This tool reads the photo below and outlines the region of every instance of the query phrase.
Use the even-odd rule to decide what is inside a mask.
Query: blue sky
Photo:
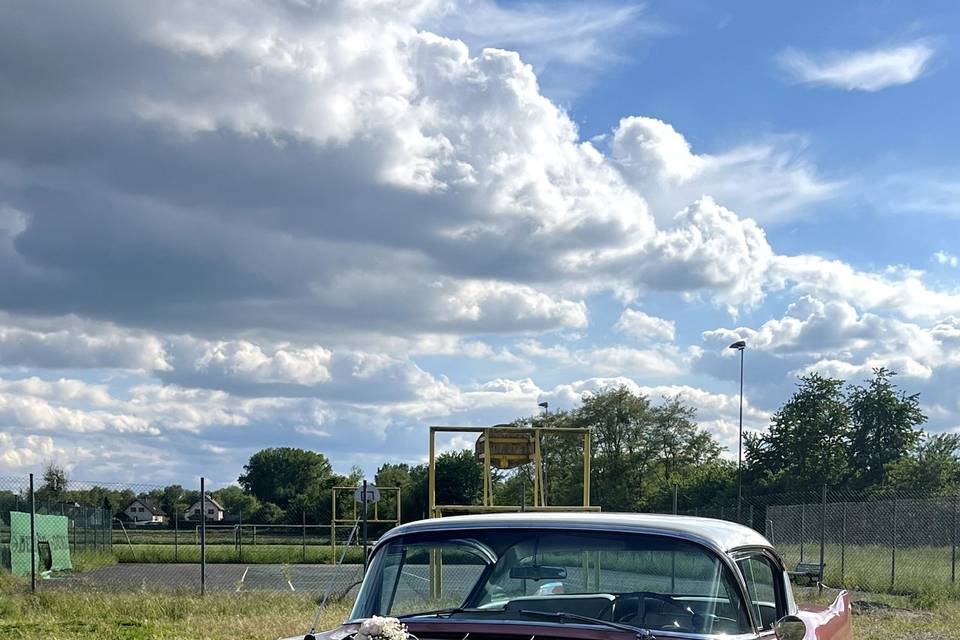
[[[801,373],[815,371],[860,382],[876,365],[896,369],[904,389],[921,392],[931,431],[960,429],[960,241],[960,166],[955,157],[958,74],[954,51],[960,16],[955,4],[700,2],[497,3],[492,0],[301,3],[171,3],[145,8],[104,0],[79,8],[44,2],[10,5],[0,39],[0,235],[0,474],[19,474],[55,460],[80,479],[188,484],[202,473],[220,485],[233,481],[251,453],[266,446],[301,446],[327,453],[338,470],[424,460],[428,424],[490,424],[533,413],[542,400],[562,409],[590,390],[623,383],[654,398],[681,395],[726,446],[735,447],[737,361],[725,345],[746,338],[747,428],[762,429]]]

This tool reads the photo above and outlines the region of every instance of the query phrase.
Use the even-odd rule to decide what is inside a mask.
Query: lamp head
[[[743,350],[746,346],[746,342],[743,340],[739,340],[729,345],[729,348],[732,349]]]

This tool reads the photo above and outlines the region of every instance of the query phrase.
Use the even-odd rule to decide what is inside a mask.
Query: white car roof
[[[381,543],[397,536],[423,532],[493,528],[541,528],[614,531],[677,537],[702,544],[724,553],[743,547],[773,547],[765,537],[750,528],[727,521],[700,517],[651,514],[596,512],[523,512],[453,516],[412,522],[393,529],[380,538]]]

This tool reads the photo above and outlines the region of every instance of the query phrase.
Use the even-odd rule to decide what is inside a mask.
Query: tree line
[[[744,434],[743,493],[747,496],[819,490],[822,485],[874,495],[904,492],[925,496],[953,494],[960,490],[960,434],[928,434],[921,428],[926,421],[918,394],[905,392],[895,384],[895,372],[880,368],[862,385],[814,374],[801,377],[792,396],[773,414],[767,431]],[[714,435],[698,424],[696,410],[680,397],[653,399],[622,386],[586,393],[574,409],[517,418],[511,426],[553,428],[541,441],[547,505],[582,504],[583,436],[566,431],[574,427],[591,430],[591,503],[607,511],[669,511],[675,486],[684,508],[734,503],[737,491],[737,466]],[[359,468],[346,475],[334,473],[330,460],[322,453],[291,448],[267,448],[252,455],[235,485],[211,492],[234,521],[240,513],[245,523],[328,523],[331,516],[331,487],[357,485],[364,476]],[[47,468],[37,499],[80,502],[120,512],[136,497],[153,499],[168,515],[183,514],[199,497],[198,491],[175,485],[142,493],[98,487],[70,491],[63,469]],[[441,453],[437,460],[437,504],[478,504],[482,502],[483,468],[471,449]],[[380,486],[400,487],[404,522],[427,516],[428,465],[386,462],[380,466],[372,482]],[[533,464],[527,464],[509,472],[493,472],[494,501],[500,504],[533,504]],[[346,492],[337,507],[344,518],[352,514],[352,495]],[[385,495],[380,514],[393,513],[392,497]]]

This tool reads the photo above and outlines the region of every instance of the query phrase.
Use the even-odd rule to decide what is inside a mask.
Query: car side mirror
[[[806,626],[802,619],[794,615],[786,615],[774,624],[774,630],[777,640],[803,640],[806,634]]]

